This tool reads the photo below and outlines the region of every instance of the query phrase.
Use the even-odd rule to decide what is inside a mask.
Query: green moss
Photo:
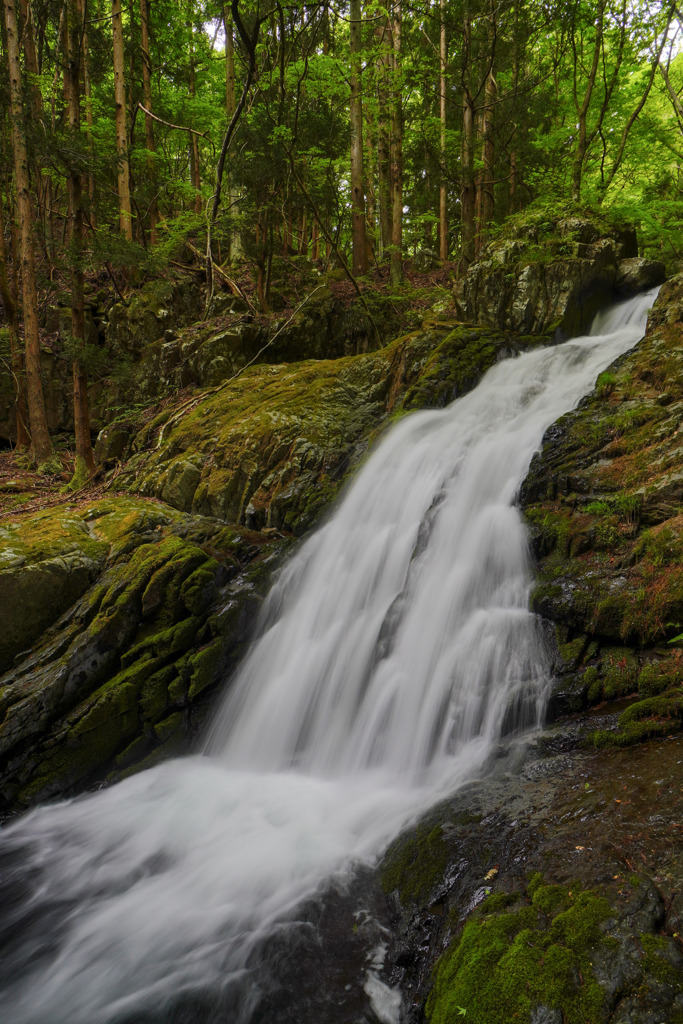
[[[185,716],[183,712],[177,711],[163,721],[158,723],[154,727],[154,733],[157,739],[161,742],[165,742],[183,732],[185,723]]]
[[[633,722],[654,717],[665,719],[680,719],[683,715],[683,688],[680,687],[669,692],[634,703],[621,713],[619,720],[619,725],[622,729]]]
[[[682,682],[683,670],[677,659],[669,659],[664,661],[653,661],[643,666],[638,677],[638,694],[644,698],[657,696],[673,686]]]
[[[400,837],[389,847],[382,866],[381,875],[381,884],[386,893],[398,891],[400,901],[405,906],[414,900],[424,901],[442,878],[448,861],[449,849],[441,824],[430,827],[427,825],[419,826],[413,833]]]
[[[662,935],[641,934],[639,940],[645,955],[642,965],[644,973],[653,977],[658,983],[670,986],[678,993],[683,993],[683,976],[681,971],[680,960],[675,949],[672,949],[672,940]]]
[[[580,664],[586,645],[586,639],[585,635],[581,634],[571,639],[567,639],[568,630],[563,627],[556,627],[556,640],[560,656],[565,666],[569,669],[575,668]]]
[[[155,657],[163,659],[169,659],[188,649],[196,639],[198,634],[201,623],[197,617],[189,617],[148,637],[132,647],[121,657],[122,664],[133,664],[147,657]]]
[[[675,687],[665,693],[631,704],[619,717],[616,731],[599,730],[589,734],[586,740],[597,748],[612,746],[624,747],[653,738],[675,734],[683,728],[683,688]]]
[[[189,688],[187,693],[188,699],[192,701],[207,688],[215,684],[219,670],[224,643],[220,638],[208,646],[201,649],[191,656],[189,660],[190,672]]]
[[[484,914],[491,914],[498,913],[509,908],[520,901],[520,893],[511,893],[499,892],[493,893],[486,897],[480,906],[480,912]]]
[[[617,380],[614,374],[608,371],[603,371],[598,377],[596,383],[596,392],[600,398],[607,398],[613,391],[616,384]]]
[[[180,589],[180,597],[189,613],[196,616],[202,615],[208,607],[214,594],[217,573],[219,569],[219,565],[214,559],[210,559],[196,569],[184,580]]]
[[[607,648],[602,654],[600,668],[603,677],[602,688],[604,698],[608,700],[631,693],[635,690],[638,676],[638,663],[632,651],[628,648],[615,648]]]
[[[176,675],[176,670],[174,666],[165,666],[145,679],[140,694],[140,706],[143,719],[154,721],[159,718],[166,708],[169,701],[169,686]]]
[[[645,558],[649,559],[653,565],[659,568],[671,565],[680,564],[683,559],[683,537],[679,528],[664,524],[658,528],[645,530],[641,535],[634,550],[634,557],[638,559]]]
[[[591,958],[595,950],[614,941],[605,937],[600,926],[613,915],[609,903],[595,891],[580,892],[574,896],[566,888],[541,884],[536,881],[526,899],[513,895],[511,904],[490,896],[467,923],[459,937],[439,960],[434,971],[434,984],[426,1005],[427,1017],[435,1024],[451,1024],[458,1019],[458,1007],[465,1008],[468,1019],[489,1024],[509,1024],[513,1021],[528,1022],[534,1008],[541,1005],[561,1011],[566,1024],[598,1024],[606,1019],[606,1000],[592,970]]]

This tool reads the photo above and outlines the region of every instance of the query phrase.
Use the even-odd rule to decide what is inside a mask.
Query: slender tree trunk
[[[299,254],[308,255],[308,234],[307,211],[305,207],[302,211],[300,219],[299,236]]]
[[[8,263],[5,242],[5,231],[2,198],[0,193],[0,295],[5,309],[9,335],[11,367],[15,397],[16,443],[18,448],[28,448],[30,444],[30,436],[28,430],[28,414],[26,398],[25,376],[18,329],[17,314],[17,298],[16,275],[9,276],[7,272]]]
[[[122,18],[122,0],[112,0],[112,23],[115,102],[115,121],[118,170],[119,223],[121,233],[129,242],[133,239],[130,188],[130,177],[126,117],[126,91]]]
[[[375,161],[377,149],[376,142],[376,121],[374,115],[370,113],[369,105],[367,103],[365,107],[366,123],[366,132],[364,189],[366,198],[366,242],[368,264],[373,259],[376,248],[376,201],[375,184],[376,172]]]
[[[39,465],[46,462],[53,453],[47,426],[40,368],[40,350],[37,295],[35,276],[28,160],[22,106],[22,84],[15,0],[4,0],[8,64],[17,210],[21,234],[21,266],[28,408],[34,457]]]
[[[66,48],[66,8],[63,4],[60,11],[55,50],[53,57],[54,70],[51,88],[50,108],[52,133],[56,133],[56,100],[59,89],[60,77],[64,62],[63,55]],[[49,208],[49,243],[51,262],[54,263],[56,247],[58,236],[58,220],[61,215],[58,211],[57,204],[59,189],[59,183],[52,184],[52,179],[48,176],[48,190],[46,201]],[[63,219],[64,226],[67,219]]]
[[[591,68],[581,104],[575,102],[578,121],[578,138],[572,172],[572,195],[575,202],[580,200],[583,166],[588,147],[587,124],[587,117],[596,80],[602,46],[604,19],[604,0],[597,0],[596,31]]]
[[[493,131],[493,114],[497,91],[493,68],[486,79],[484,104],[481,114],[481,171],[478,177],[477,204],[476,243],[475,249],[477,257],[481,254],[486,238],[487,228],[493,218],[494,206],[494,180],[495,146]]]
[[[474,258],[475,216],[474,144],[475,104],[470,86],[471,68],[471,26],[469,4],[465,5],[463,28],[462,79],[463,122],[461,140],[461,251],[460,272],[464,274]]]
[[[31,117],[37,124],[43,121],[43,102],[39,79],[39,71],[35,37],[35,28],[33,14],[29,0],[21,0],[22,36],[26,72],[29,78],[29,87],[31,102]],[[35,189],[42,227],[42,241],[45,243],[50,236],[49,209],[47,199],[47,189],[49,178],[45,173],[40,161],[35,162]],[[44,254],[52,261],[52,252],[44,245]]]
[[[84,18],[83,35],[83,52],[82,56],[83,78],[88,145],[90,161],[90,168],[87,175],[87,183],[89,202],[88,214],[90,223],[93,228],[97,228],[96,189],[95,175],[93,171],[95,156],[93,133],[94,122],[92,100],[91,63],[87,20]]]
[[[392,96],[391,170],[392,192],[392,241],[390,263],[390,278],[393,286],[400,284],[403,278],[402,257],[403,190],[402,183],[403,168],[402,147],[402,98],[400,61],[401,47],[401,24],[402,16],[400,0],[394,0],[392,21],[393,65]]]
[[[383,258],[391,243],[391,225],[392,221],[391,206],[391,174],[390,129],[391,122],[388,81],[390,74],[390,39],[387,19],[382,19],[378,25],[376,31],[379,54],[377,65],[378,133],[377,153],[378,157],[378,191],[380,222],[380,253]]]
[[[194,133],[190,135],[190,156],[191,179],[195,192],[193,207],[195,214],[199,215],[202,213],[203,205],[201,193],[201,181],[198,136]],[[194,27],[192,17],[192,3],[188,9],[189,17],[188,26],[190,54],[189,71],[189,95],[194,99],[196,94],[194,44]]]
[[[76,457],[72,485],[81,486],[94,471],[95,465],[90,436],[90,424],[87,379],[81,360],[85,344],[84,282],[81,262],[83,234],[82,187],[81,175],[77,168],[72,167],[68,179],[69,206],[71,222],[71,249],[70,264],[72,337],[75,353],[73,364],[74,420]],[[84,0],[68,0],[68,58],[65,70],[65,80],[68,104],[69,125],[74,136],[80,131],[80,50],[85,10]]]
[[[447,192],[446,173],[446,81],[447,47],[445,15],[445,0],[440,0],[440,158],[441,166],[440,171],[439,210],[439,255],[442,260],[446,260],[448,256]]]
[[[153,123],[153,118],[145,113],[145,143],[147,151],[147,171],[152,191],[152,195],[149,207],[149,221],[150,241],[153,246],[157,241],[157,226],[159,222],[159,210],[158,205],[155,155],[155,144]],[[152,113],[151,62],[149,31],[150,9],[149,0],[140,0],[142,63],[143,89],[143,101],[146,109]]]
[[[352,263],[354,275],[361,275],[367,272],[367,254],[365,224],[365,204],[363,188],[363,138],[361,80],[361,0],[350,0],[350,42],[351,62],[350,85],[351,163],[352,240]]]
[[[236,106],[236,91],[233,22],[230,6],[226,4],[223,9],[223,17],[225,36],[226,76],[226,113],[228,122],[232,119]],[[230,230],[228,234],[228,244],[229,258],[233,259],[241,254],[240,236],[238,232]],[[238,213],[229,173],[226,176],[226,191],[231,218]]]

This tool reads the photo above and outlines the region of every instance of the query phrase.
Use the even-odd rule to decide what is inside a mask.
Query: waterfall
[[[482,770],[505,732],[538,723],[550,680],[538,622],[528,609],[531,570],[526,533],[514,499],[546,428],[591,389],[598,373],[640,339],[656,289],[598,316],[590,335],[499,362],[473,391],[444,410],[408,415],[393,428],[362,467],[336,511],[285,567],[264,604],[258,638],[233,683],[207,739],[205,755],[175,760],[86,797],[36,809],[0,832],[0,1019],[7,1024],[108,1024],[171,1020],[176,1000],[212,991],[223,1000],[219,1021],[248,1022],[259,1001],[254,952],[262,940],[282,928],[300,901],[354,863],[372,862],[403,825]]]

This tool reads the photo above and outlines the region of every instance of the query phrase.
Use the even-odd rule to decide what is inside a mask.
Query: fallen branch
[[[233,280],[229,276],[222,267],[217,264],[211,259],[212,273],[222,278],[229,288],[233,295],[242,299],[247,305],[249,309],[255,316],[259,315],[257,311],[242,288]],[[192,253],[198,257],[200,261],[205,262],[205,256],[190,243],[188,243],[188,247]],[[210,299],[207,298],[207,310]],[[214,291],[211,290],[211,298]]]

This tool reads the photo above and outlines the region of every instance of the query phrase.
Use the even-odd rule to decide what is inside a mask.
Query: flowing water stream
[[[547,426],[578,403],[604,368],[640,339],[656,289],[599,315],[590,335],[498,363],[474,391],[442,411],[416,413],[398,423],[368,459],[332,517],[302,547],[280,575],[264,605],[258,638],[236,678],[209,735],[204,755],[172,761],[81,799],[38,808],[0,833],[0,1020],[7,1024],[105,1024],[177,1020],[172,1008],[197,993],[215,993],[220,1012],[196,1020],[241,1023],[254,1019],[259,1003],[258,946],[279,930],[302,900],[353,863],[371,862],[405,823],[482,770],[505,732],[535,725],[542,716],[549,678],[538,620],[527,610],[531,573],[527,536],[514,499]],[[389,995],[377,1012],[385,1020],[397,1019],[398,999]]]

